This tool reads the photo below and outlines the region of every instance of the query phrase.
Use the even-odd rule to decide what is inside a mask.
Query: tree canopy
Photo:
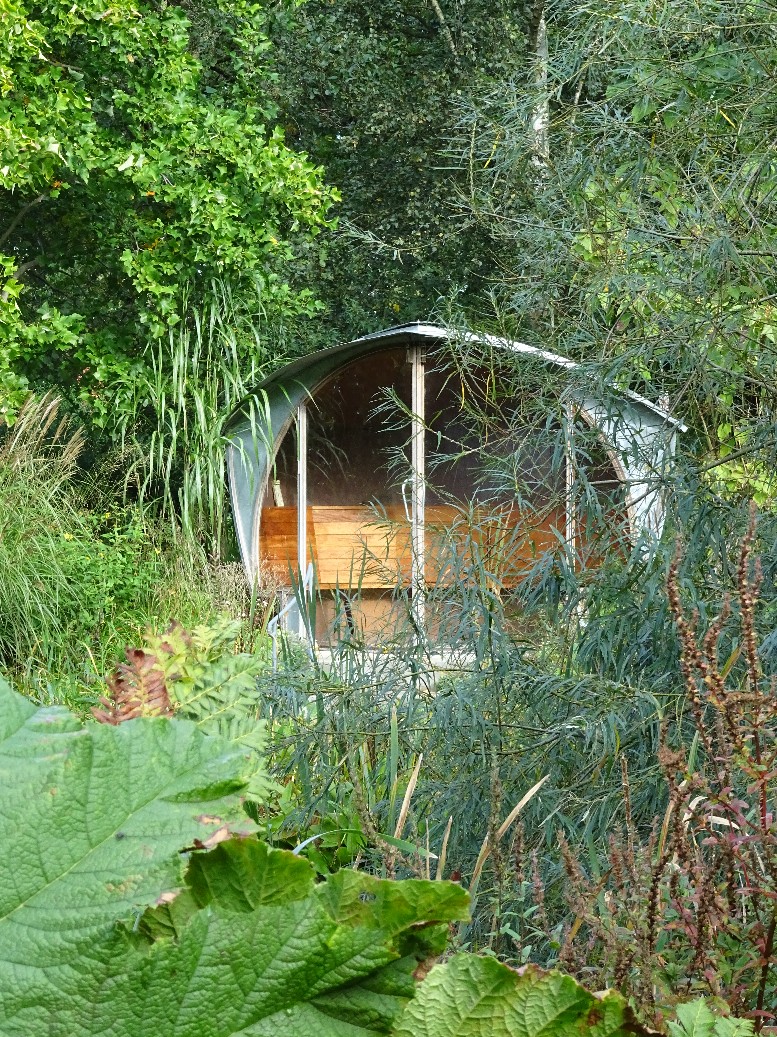
[[[765,463],[774,457],[770,418],[776,373],[774,312],[775,198],[774,128],[775,9],[771,3],[719,4],[618,0],[614,3],[556,4],[547,7],[548,56],[534,55],[541,75],[499,78],[462,117],[457,140],[460,159],[474,170],[467,208],[471,219],[488,220],[500,252],[503,274],[496,288],[497,311],[515,330],[578,358],[657,399],[662,397],[693,426],[698,451],[710,462],[733,458],[715,470],[728,490],[768,498]],[[538,155],[533,125],[540,100],[548,103],[548,156]]]
[[[278,55],[277,95],[289,137],[309,151],[343,192],[342,219],[325,269],[310,265],[306,276],[330,308],[312,339],[329,341],[405,320],[426,319],[447,299],[455,298],[454,319],[479,327],[493,325],[597,366],[599,374],[663,399],[690,421],[707,462],[732,460],[715,468],[715,478],[730,491],[769,496],[763,465],[773,444],[768,416],[775,383],[774,262],[774,6],[759,0],[731,7],[709,0],[690,5],[674,0],[574,3],[429,4],[419,8],[399,0],[376,8],[309,0],[293,24],[272,32]]]
[[[267,91],[265,16],[261,5],[227,0],[216,8],[100,0],[74,4],[56,0],[30,6],[22,0],[6,0],[0,42],[0,266],[3,277],[0,318],[5,347],[1,370],[7,409],[28,385],[50,382],[74,389],[97,415],[115,403],[115,390],[142,367],[145,347],[179,320],[183,293],[201,299],[214,279],[230,282],[255,309],[282,314],[309,311],[314,304],[310,292],[290,285],[287,265],[296,248],[328,225],[335,192],[324,185],[320,169],[286,145]]]
[[[308,0],[293,19],[271,29],[278,75],[274,88],[288,138],[325,166],[328,179],[342,191],[340,230],[331,241],[327,265],[310,264],[306,274],[329,310],[309,333],[312,342],[330,342],[409,320],[426,319],[450,293],[459,294],[472,306],[483,305],[480,298],[498,273],[491,226],[466,214],[460,202],[472,172],[450,148],[465,107],[503,77],[525,67],[531,51],[533,4],[508,1],[420,4],[399,0],[373,5],[347,0],[333,5],[325,0]]]

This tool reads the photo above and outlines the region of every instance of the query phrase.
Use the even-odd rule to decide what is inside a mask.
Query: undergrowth
[[[621,970],[608,970],[608,950],[592,936],[593,928],[570,922],[570,860],[599,897],[595,904],[611,904],[610,834],[626,826],[635,847],[659,838],[672,794],[666,771],[668,744],[697,762],[715,755],[701,734],[685,660],[690,648],[674,631],[679,592],[697,615],[697,625],[719,637],[720,668],[740,705],[753,666],[733,625],[714,619],[725,606],[727,588],[739,581],[739,600],[748,600],[748,653],[765,657],[758,675],[766,668],[775,601],[770,516],[765,516],[760,538],[766,572],[757,611],[751,606],[757,592],[742,584],[745,563],[731,561],[739,531],[733,521],[723,535],[708,500],[698,493],[694,504],[678,493],[665,540],[648,557],[637,550],[621,563],[586,573],[585,611],[572,585],[548,605],[537,590],[534,605],[519,622],[520,595],[499,593],[488,580],[462,580],[438,589],[440,611],[454,623],[446,667],[440,669],[438,644],[420,639],[405,617],[390,630],[391,651],[382,652],[348,636],[332,648],[330,656],[305,670],[283,670],[260,677],[260,692],[271,735],[271,760],[284,789],[272,837],[283,845],[301,845],[322,874],[350,864],[382,874],[439,874],[460,879],[475,895],[472,922],[458,927],[456,946],[487,951],[514,964],[576,962],[594,986],[620,983],[659,1015],[662,1010],[661,985],[638,954],[630,968],[655,987],[654,1001]],[[666,990],[729,997],[728,981],[708,979],[694,951],[687,960],[673,950],[666,965]],[[718,950],[718,965],[758,972],[758,942],[768,940],[769,920]],[[634,943],[641,916],[629,899],[610,928],[621,936],[623,954]],[[648,904],[650,889],[621,867],[624,894]],[[758,981],[752,983],[750,1000],[728,999],[738,1010],[757,1011]],[[686,533],[685,555],[672,566],[677,528]],[[745,551],[754,551],[755,530],[745,538]],[[582,941],[579,960],[569,950],[572,928],[575,948]],[[652,955],[650,969],[664,969],[660,955]],[[705,723],[712,723],[714,702],[706,704]],[[688,783],[688,803],[701,786]],[[731,966],[736,945],[744,960]],[[666,595],[670,565],[673,591]]]
[[[196,543],[172,543],[144,509],[121,502],[117,486],[93,488],[83,477],[78,465],[83,437],[61,414],[55,397],[28,400],[12,427],[0,431],[0,664],[20,688],[41,703],[64,702],[79,713],[87,712],[96,701],[98,681],[128,644],[136,643],[147,628],[162,629],[174,618],[193,626],[222,612],[238,614],[245,608],[245,579],[235,580],[234,566],[210,564]]]
[[[606,862],[592,874],[565,841],[561,845],[567,876],[567,898],[576,920],[567,928],[560,958],[565,967],[596,985],[611,985],[627,991],[658,1022],[675,1002],[701,992],[720,1001],[739,1017],[754,1020],[756,1032],[774,1032],[777,1024],[777,791],[776,787],[777,677],[765,677],[758,651],[756,608],[762,581],[761,562],[751,560],[756,525],[754,515],[739,556],[735,604],[726,601],[718,617],[700,632],[697,613],[687,616],[678,578],[679,560],[669,570],[668,593],[680,645],[682,675],[694,733],[689,742],[676,730],[664,725],[658,755],[666,792],[664,814],[655,816],[649,835],[638,829],[631,809],[628,770],[623,767],[624,830],[610,837]],[[731,626],[732,612],[740,631],[733,648],[720,652],[724,634]]]

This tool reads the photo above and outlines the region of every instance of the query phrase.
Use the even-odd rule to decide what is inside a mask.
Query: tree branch
[[[442,32],[446,39],[449,48],[456,62],[458,63],[459,55],[450,29],[448,25],[441,7],[438,0],[430,0],[431,5],[440,24]]]
[[[0,248],[4,244],[27,214],[32,209],[47,199],[48,194],[41,194],[24,206],[16,215],[10,224],[0,237]]]
[[[733,451],[724,457],[709,463],[700,468],[698,474],[702,475],[733,460],[777,445],[777,439],[772,439],[764,442],[743,447]]]
[[[530,21],[530,29],[534,54],[535,72],[534,76],[537,93],[537,100],[532,119],[532,128],[535,146],[534,164],[542,168],[546,167],[550,156],[549,143],[550,121],[550,105],[548,95],[548,76],[549,58],[547,28],[545,17],[545,0],[538,0],[534,7]]]
[[[8,280],[19,281],[25,272],[39,265],[41,260],[39,256],[19,265]],[[4,303],[8,301],[10,294],[10,290],[6,287],[0,294],[0,302]]]
[[[544,17],[545,11],[546,0],[535,0],[528,13],[528,28],[529,42],[532,50],[536,53],[538,45],[538,39],[540,35],[540,24]]]

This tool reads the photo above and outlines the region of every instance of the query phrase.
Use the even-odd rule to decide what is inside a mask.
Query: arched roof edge
[[[325,366],[328,360],[341,356],[344,364],[369,353],[373,347],[377,349],[418,338],[439,341],[450,339],[474,343],[486,343],[496,348],[529,355],[553,365],[571,370],[580,370],[581,364],[564,356],[521,342],[484,333],[452,331],[436,325],[417,322],[393,327],[302,356],[277,369],[257,386],[232,412],[226,422],[226,431],[234,427],[243,415],[248,401],[258,392],[266,392],[283,379],[302,375],[312,367]],[[687,426],[663,408],[632,390],[611,387],[616,394],[648,410],[681,432],[687,431]],[[338,365],[333,365],[331,371],[336,370]]]

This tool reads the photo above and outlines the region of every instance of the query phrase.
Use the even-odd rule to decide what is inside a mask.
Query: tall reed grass
[[[48,663],[61,652],[71,617],[80,611],[79,589],[62,551],[69,541],[88,536],[69,491],[70,482],[83,442],[83,436],[60,417],[58,399],[47,395],[39,400],[30,398],[22,408],[13,427],[7,430],[0,444],[0,658],[6,666],[24,659]]]
[[[116,433],[122,442],[131,445],[134,456],[126,477],[128,486],[134,486],[142,503],[150,506],[166,525],[172,535],[202,545],[211,559],[229,558],[233,535],[227,488],[225,422],[234,408],[245,398],[265,371],[267,355],[258,327],[237,312],[228,287],[216,285],[210,302],[203,311],[189,311],[184,304],[182,320],[170,332],[168,338],[151,347],[136,386],[134,408],[118,416]]]
[[[91,480],[83,479],[77,462],[84,445],[84,434],[61,415],[58,398],[49,395],[25,402],[13,426],[0,430],[0,667],[10,674],[18,687],[42,701],[63,700],[76,709],[89,709],[96,678],[110,668],[127,643],[135,643],[146,627],[164,627],[173,617],[185,623],[199,623],[224,608],[219,584],[201,551],[171,547],[139,507],[125,508],[110,505],[111,495],[103,486],[96,502],[90,496]],[[114,501],[121,484],[114,486]]]

